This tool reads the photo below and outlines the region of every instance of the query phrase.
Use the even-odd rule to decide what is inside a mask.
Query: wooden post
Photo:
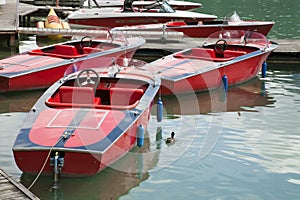
[[[16,45],[16,35],[14,34],[10,34],[10,37],[9,46],[11,46],[15,47]]]

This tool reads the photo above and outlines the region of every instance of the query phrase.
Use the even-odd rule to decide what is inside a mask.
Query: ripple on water
[[[15,163],[13,158],[12,147],[16,136],[27,114],[28,113],[3,113],[5,114],[0,114],[0,142],[1,140],[0,147],[0,167],[10,174],[18,178],[21,176],[21,172],[17,167]]]

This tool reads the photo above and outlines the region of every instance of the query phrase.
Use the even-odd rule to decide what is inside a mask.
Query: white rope
[[[50,149],[48,154],[43,165],[38,174],[34,180],[28,188],[29,191],[31,188],[36,182],[40,176],[45,167],[48,160],[50,156],[52,149],[53,151],[54,146],[58,144],[58,142],[64,137],[61,137]]]

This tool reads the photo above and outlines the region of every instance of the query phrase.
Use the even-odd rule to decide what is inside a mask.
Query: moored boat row
[[[245,82],[255,78],[260,72],[265,76],[267,56],[277,48],[277,44],[268,40],[265,36],[272,27],[272,22],[263,33],[255,32],[236,27],[234,31],[225,28],[210,35],[201,47],[197,46],[168,55],[150,63],[144,63],[140,66],[132,66],[128,64],[132,59],[136,50],[145,43],[145,39],[139,37],[135,38],[127,38],[119,31],[106,31],[102,37],[93,38],[84,37],[80,40],[73,40],[36,49],[10,58],[6,58],[0,61],[0,88],[2,92],[49,87],[47,91],[42,95],[30,111],[16,139],[13,149],[14,157],[18,166],[24,173],[37,174],[53,174],[56,181],[58,175],[75,176],[83,176],[96,174],[122,157],[135,146],[142,146],[145,129],[149,121],[154,98],[157,94],[164,95],[190,93],[209,90],[223,87],[226,92],[230,86]],[[175,20],[179,15],[165,2],[156,2],[145,7],[134,8],[129,0],[127,8],[100,8],[82,9],[68,16],[69,23],[87,26],[105,26],[128,25],[126,17],[134,17],[131,24],[140,23],[147,24],[145,17],[154,23],[156,19],[163,19],[162,15],[167,16],[162,23],[168,22],[174,15],[169,13],[176,13]],[[189,15],[184,23],[195,23],[199,21],[213,21],[216,17],[211,15],[201,14],[193,18]],[[180,21],[167,23],[169,27],[179,28]],[[104,24],[100,24],[99,19],[106,19]]]

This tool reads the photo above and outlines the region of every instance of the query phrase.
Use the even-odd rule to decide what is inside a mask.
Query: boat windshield
[[[235,11],[229,15],[224,17],[224,21],[237,22],[238,23],[242,22],[241,18],[240,17],[236,11]]]
[[[144,9],[151,10],[157,9],[159,12],[166,13],[172,13],[176,11],[166,2],[168,1],[157,1],[154,3],[144,7]]]
[[[206,46],[211,44],[215,44],[218,40],[222,39],[226,41],[228,43],[226,44],[236,45],[253,46],[262,49],[268,48],[268,41],[266,37],[262,34],[257,32],[250,31],[236,30],[222,30],[224,31],[219,31],[212,34],[204,41],[203,46]]]
[[[176,11],[165,1],[164,0],[161,4],[161,12],[172,13]]]
[[[99,27],[89,30],[77,30],[80,31],[77,35],[72,38],[72,40],[79,40],[81,39],[83,35],[92,37],[93,40],[99,40],[104,41],[108,43],[116,43],[121,46],[127,46],[128,44],[128,40],[126,36],[123,31],[117,30],[110,30],[109,28],[105,27]]]

